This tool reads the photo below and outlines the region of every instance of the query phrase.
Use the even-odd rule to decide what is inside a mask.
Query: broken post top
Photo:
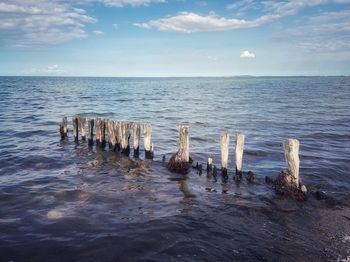
[[[284,141],[284,153],[287,166],[287,170],[289,175],[290,175],[293,183],[298,187],[299,185],[299,167],[300,163],[299,156],[299,148],[300,142],[296,139],[288,139]]]

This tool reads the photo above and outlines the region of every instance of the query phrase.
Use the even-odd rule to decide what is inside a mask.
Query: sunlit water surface
[[[58,78],[0,77],[0,261],[231,261],[235,260],[284,261],[340,261],[350,258],[350,77],[238,78]],[[67,140],[61,141],[58,129],[62,116],[68,115],[70,132],[73,114],[117,120],[150,122],[153,128],[154,160],[144,160],[143,151],[139,159],[125,157],[106,148],[89,147],[85,141],[74,142],[71,131]],[[179,123],[190,123],[190,153],[195,162],[205,163],[208,156],[212,156],[216,165],[220,167],[219,135],[225,131],[230,132],[229,180],[223,180],[220,174],[216,178],[192,169],[186,176],[169,172],[161,161],[164,154],[167,159],[177,150],[178,128]],[[265,176],[276,177],[284,165],[282,142],[287,138],[300,139],[301,176],[310,193],[307,202],[297,202],[277,196],[271,187],[265,183]],[[252,170],[257,176],[253,183],[234,181],[234,134],[242,131],[246,136],[243,170]],[[319,201],[312,194],[318,190],[325,191],[329,199]]]

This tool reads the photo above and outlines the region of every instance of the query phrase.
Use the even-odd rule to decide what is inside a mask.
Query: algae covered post
[[[86,118],[84,117],[80,117],[79,116],[78,121],[79,131],[80,129],[82,139],[85,140],[86,138],[86,132],[85,128]]]
[[[236,170],[236,176],[242,177],[242,171],[243,153],[244,147],[245,135],[240,133],[236,134],[236,141],[235,152]]]
[[[151,142],[152,132],[152,128],[150,124],[148,123],[144,123],[143,126],[144,143],[145,157],[145,158],[152,159],[153,157],[153,147]]]
[[[94,127],[94,119],[89,119],[88,122],[88,132],[89,130],[88,144],[91,145],[93,144],[93,135],[94,131],[93,133]]]
[[[212,163],[213,161],[211,157],[208,157],[207,162],[207,172],[211,172],[212,170]]]
[[[180,125],[179,130],[179,148],[178,152],[171,157],[167,166],[169,170],[181,173],[186,173],[190,166],[189,145],[189,126],[187,125]]]
[[[221,153],[221,157],[222,173],[225,175],[227,175],[228,162],[229,146],[229,135],[228,133],[225,133],[221,134],[220,139]]]
[[[60,125],[60,130],[61,138],[63,138],[67,137],[68,128],[67,127],[68,123],[67,118],[65,115],[62,119],[62,123]]]
[[[73,131],[74,139],[77,140],[78,140],[78,119],[75,115],[72,119],[73,125]]]
[[[127,122],[121,122],[121,152],[126,155],[129,155],[130,151],[129,141],[130,137],[130,124]]]
[[[132,124],[133,130],[133,144],[134,152],[134,156],[137,157],[139,156],[139,148],[140,132],[140,124],[138,123],[134,123]]]

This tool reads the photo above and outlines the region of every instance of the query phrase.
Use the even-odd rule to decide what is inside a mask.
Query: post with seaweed
[[[94,119],[89,119],[88,122],[88,132],[89,130],[88,144],[91,146],[93,143],[93,135],[94,131],[93,133],[94,127]]]
[[[132,124],[133,130],[133,143],[134,153],[134,157],[138,157],[139,155],[139,148],[140,132],[140,124],[138,123],[134,123]]]
[[[63,140],[66,136],[67,138],[68,128],[67,129],[68,124],[67,118],[65,115],[62,119],[62,123],[60,125],[60,131],[61,137]]]
[[[129,143],[130,137],[130,124],[127,122],[121,122],[121,153],[126,154],[124,155],[129,155],[130,151],[130,147]]]
[[[144,142],[145,158],[149,159],[153,159],[153,147],[151,141],[152,132],[152,128],[150,124],[148,123],[144,123],[143,128]]]
[[[299,148],[300,142],[296,139],[286,139],[283,144],[284,148],[284,152],[285,160],[287,165],[287,169],[282,171],[277,178],[273,183],[275,188],[277,192],[283,195],[289,196],[297,200],[305,200],[307,191],[306,186],[302,184],[299,175],[299,168],[300,164],[299,153]]]
[[[227,133],[223,133],[220,138],[221,152],[221,159],[222,173],[223,175],[227,175],[228,163],[229,142],[229,134]]]
[[[84,117],[79,117],[78,120],[78,124],[82,139],[83,140],[87,139],[86,138],[86,128],[85,130],[86,118]]]
[[[73,133],[75,141],[78,141],[78,129],[79,131],[78,126],[78,117],[74,116],[72,119],[73,125]]]
[[[239,132],[236,136],[235,154],[236,170],[236,175],[235,179],[239,181],[242,177],[242,169],[243,155],[244,147],[245,135],[240,133]]]
[[[191,163],[189,153],[189,126],[187,125],[180,125],[179,130],[179,148],[178,152],[171,157],[167,165],[169,170],[181,173],[186,173],[191,165]]]

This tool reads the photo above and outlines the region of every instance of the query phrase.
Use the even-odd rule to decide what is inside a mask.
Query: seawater
[[[98,78],[32,77],[0,77],[0,261],[60,261],[64,260],[87,261],[288,261],[342,261],[350,258],[350,77],[244,77],[222,78]],[[106,148],[89,147],[85,141],[74,142],[71,119],[74,114],[117,120],[150,122],[153,128],[154,160],[145,160],[142,153],[139,159],[125,157]],[[186,176],[169,172],[162,162],[164,154],[168,160],[177,150],[179,123],[188,123],[190,127],[190,156],[205,167],[207,156],[213,157],[214,164],[220,167],[220,133],[230,133],[229,180],[212,177],[193,169]],[[307,202],[296,202],[277,195],[269,185],[265,184],[265,176],[275,177],[285,167],[282,144],[287,137],[300,139],[300,174],[310,193]],[[234,136],[238,131],[246,135],[243,169],[253,171],[257,176],[253,183],[234,181]],[[70,133],[67,140],[61,140],[58,127],[63,115],[68,116]],[[328,199],[319,201],[314,196],[315,191],[325,191]]]

